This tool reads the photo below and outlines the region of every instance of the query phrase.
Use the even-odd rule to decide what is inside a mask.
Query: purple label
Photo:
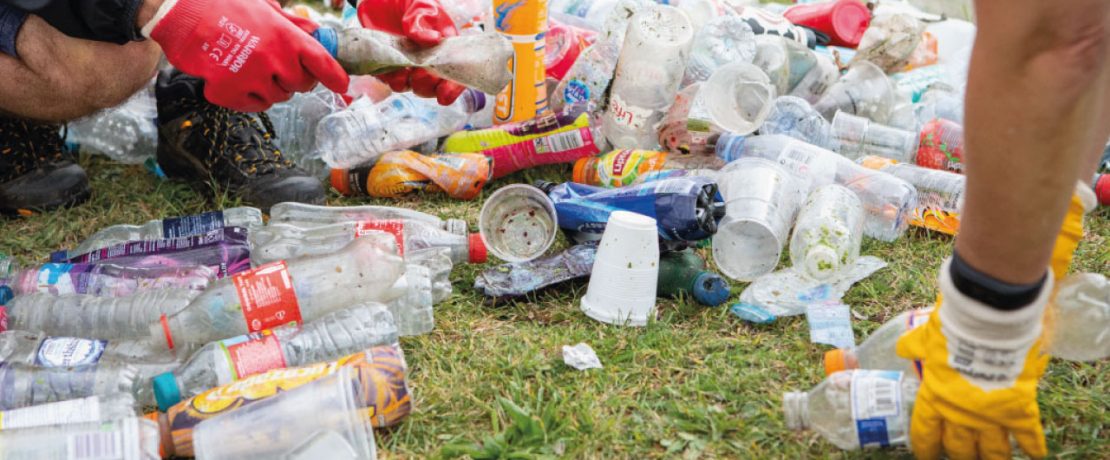
[[[163,220],[163,234],[165,238],[176,238],[188,236],[200,235],[214,230],[218,230],[224,228],[224,217],[222,211],[214,211],[201,214],[181,217],[167,218]]]
[[[221,278],[246,270],[250,268],[249,247],[246,228],[236,227],[226,227],[199,235],[170,239],[130,242],[106,248],[73,258],[68,262],[91,263],[101,263],[109,260],[113,264],[134,267],[173,267],[185,265],[203,265],[215,269]]]

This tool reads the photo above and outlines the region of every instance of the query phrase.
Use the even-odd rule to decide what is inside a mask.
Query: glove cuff
[[[973,341],[983,345],[1004,350],[1011,350],[1026,347],[1032,343],[1040,336],[1042,328],[1042,319],[1053,290],[1053,276],[1047,276],[1043,286],[1031,304],[1012,310],[1003,310],[979,301],[967,295],[958,289],[953,281],[951,273],[951,259],[945,261],[940,273],[939,282],[945,302],[939,312],[942,323],[949,330],[964,339]]]
[[[211,0],[165,0],[152,18],[141,30],[143,36],[154,40],[162,44],[164,49],[166,43],[181,43],[192,33],[204,15],[208,13]],[[157,27],[168,19],[168,27]]]
[[[1077,184],[1075,191],[1075,193],[1083,207],[1084,213],[1089,214],[1097,208],[1098,204],[1098,199],[1093,189],[1087,183],[1080,180]]]

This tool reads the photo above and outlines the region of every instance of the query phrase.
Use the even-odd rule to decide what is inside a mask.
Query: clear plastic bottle
[[[89,295],[54,296],[47,294],[32,294],[14,298],[7,308],[8,322],[12,330],[39,331],[56,336],[68,336],[112,340],[147,337],[150,332],[150,324],[157,321],[163,315],[171,315],[185,308],[198,294],[194,291],[183,289],[166,289],[142,292],[124,297],[97,297]]]
[[[0,410],[8,410],[96,395],[106,395],[117,393],[135,394],[139,384],[138,370],[129,364],[121,363],[100,363],[94,366],[58,367],[43,367],[13,362],[5,362],[0,364]]]
[[[200,344],[268,329],[293,322],[312,321],[328,313],[366,301],[390,301],[398,295],[390,289],[404,273],[403,261],[393,251],[394,246],[384,247],[375,239],[356,239],[336,253],[268,264],[216,282],[184,309],[149,325],[148,332],[151,336],[163,338],[165,346],[171,349],[188,344]]]
[[[315,89],[309,92],[294,94],[290,100],[273,105],[267,113],[274,126],[276,141],[284,156],[306,171],[321,179],[327,176],[329,169],[320,157],[320,153],[316,148],[316,127],[323,118],[345,108],[347,103],[341,97],[319,84]]]
[[[343,207],[333,207],[292,202],[275,204],[270,210],[270,224],[279,223],[288,224],[304,228],[310,228],[345,222],[354,222],[383,220],[406,219],[417,220],[429,223],[457,235],[467,236],[468,225],[465,221],[457,219],[443,219],[426,213],[404,208],[368,205]]]
[[[786,427],[795,430],[813,429],[839,448],[845,450],[856,450],[869,447],[903,446],[908,444],[911,414],[920,381],[896,371],[875,371],[855,370],[835,373],[807,393],[803,392],[789,392],[784,394],[783,405]]]
[[[68,140],[77,143],[81,148],[101,153],[118,162],[129,164],[143,164],[145,160],[154,156],[157,144],[157,112],[153,81],[119,106],[105,110],[72,122],[68,126]]]
[[[203,291],[217,275],[216,271],[206,266],[147,267],[133,267],[110,264],[62,264],[52,263],[13,272],[9,280],[8,285],[16,296],[39,293],[61,296],[77,294],[86,294],[101,297],[118,297],[132,295],[142,291],[176,288],[187,289],[198,292]]]
[[[948,213],[959,214],[962,208],[966,184],[966,176],[946,171],[931,169],[905,163],[897,163],[883,166],[878,170],[904,180],[914,186],[918,190],[919,203],[922,208],[933,210],[940,210]],[[867,164],[867,157],[860,159],[860,164]]]
[[[378,345],[389,345],[398,342],[398,329],[390,311],[382,304],[370,303],[331,313],[303,326],[292,324],[265,331],[210,343],[199,349],[176,370],[153,377],[154,392],[160,410],[164,411],[181,400],[190,398],[212,388],[230,383],[252,375],[271,370],[333,360]]]
[[[657,125],[661,122],[667,110],[674,101],[682,80],[693,39],[693,28],[687,15],[677,8],[660,5],[655,5],[636,14],[631,20],[617,66],[610,93],[609,104],[603,119],[602,129],[611,145],[617,148],[654,149],[658,143]]]
[[[405,336],[421,335],[430,332],[434,327],[434,321],[433,304],[434,304],[432,271],[427,267],[416,264],[408,264],[405,269],[405,273],[393,289],[401,294],[386,304],[396,320],[400,335]]]
[[[811,194],[799,213],[790,243],[791,260],[795,269],[816,280],[823,280],[854,263],[859,256],[861,244],[864,214],[859,198],[850,190],[840,185],[830,184],[819,188]]]
[[[75,460],[98,459],[160,460],[159,447],[160,437],[157,423],[143,418],[132,416],[124,419],[65,425],[55,425],[0,432],[0,457],[9,460]]]
[[[478,233],[463,237],[422,221],[397,219],[360,222],[347,222],[306,229],[286,224],[275,224],[255,229],[251,234],[252,246],[252,261],[256,266],[280,260],[288,260],[303,256],[333,253],[360,236],[373,232],[382,232],[392,235],[398,243],[403,243],[399,251],[402,256],[411,252],[434,248],[446,248],[450,250],[452,261],[457,264],[472,263],[482,263],[486,261],[486,248]]]
[[[845,370],[860,369],[899,371],[912,376],[919,375],[919,371],[913,362],[899,357],[895,350],[898,339],[905,333],[928,322],[934,308],[923,308],[902,312],[879,327],[857,346],[853,348],[831,350],[825,353],[824,364],[826,375]]]
[[[16,330],[8,330],[0,334],[0,362],[14,362],[44,367],[68,367],[97,364],[102,361],[133,362],[163,362],[174,361],[177,357],[163,349],[158,349],[152,340],[133,340],[111,341],[70,337],[52,337],[42,333]]]
[[[737,16],[722,16],[710,20],[695,36],[682,85],[684,87],[694,83],[706,81],[718,67],[734,62],[752,62],[756,52],[755,35],[748,23]]]
[[[1104,275],[1092,273],[1078,273],[1069,276],[1059,283],[1055,301],[1056,305],[1054,328],[1049,336],[1047,349],[1049,353],[1058,358],[1075,361],[1096,361],[1110,356],[1110,287],[1110,283]]]
[[[892,175],[869,169],[831,151],[781,135],[747,137],[724,134],[718,140],[716,147],[717,155],[727,161],[748,157],[767,158],[778,162],[794,170],[804,171],[812,178],[814,187],[833,182],[845,186],[857,194],[863,204],[866,213],[864,227],[864,235],[884,241],[894,241],[902,235],[908,226],[912,213],[918,206],[917,190],[909,183]]]
[[[373,162],[382,154],[389,151],[406,149],[452,133],[463,128],[470,114],[482,110],[486,103],[484,94],[475,90],[467,90],[453,105],[446,107],[438,105],[435,100],[421,98],[409,93],[398,93],[374,105],[367,99],[361,99],[346,110],[324,117],[316,127],[316,149],[321,152],[321,157],[331,168],[346,169]]]
[[[918,148],[918,133],[899,129],[873,122],[866,118],[853,115],[839,110],[833,118],[831,128],[832,135],[835,139],[834,150],[848,158],[855,160],[864,156],[873,155],[892,159],[901,162],[913,162]]]
[[[766,119],[759,129],[759,133],[764,135],[783,134],[814,145],[825,147],[830,145],[831,126],[829,122],[804,99],[793,96],[780,96],[774,102]]]
[[[202,234],[212,230],[228,227],[249,227],[262,224],[262,211],[252,207],[237,207],[220,211],[216,211],[195,215],[152,220],[142,225],[116,225],[105,228],[93,234],[76,247],[66,252],[66,259],[128,241],[169,239]]]
[[[115,393],[102,396],[91,396],[83,398],[55,402],[5,411],[0,411],[0,430],[11,430],[53,425],[63,425],[116,420],[136,416],[137,405],[133,396],[126,393]]]

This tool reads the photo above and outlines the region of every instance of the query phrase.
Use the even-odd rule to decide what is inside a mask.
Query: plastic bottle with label
[[[809,197],[799,212],[790,243],[791,260],[795,269],[815,280],[824,280],[833,277],[835,273],[851,266],[859,256],[863,231],[864,214],[862,205],[857,195],[845,187],[833,183],[816,189]]]
[[[962,125],[950,120],[938,118],[925,124],[920,134],[920,143],[916,157],[916,165],[932,169],[945,170],[957,173],[963,173],[964,142]]]
[[[330,167],[344,169],[374,162],[385,152],[406,149],[454,132],[464,127],[469,114],[482,110],[486,105],[485,94],[474,90],[467,90],[453,105],[446,107],[439,106],[434,99],[420,98],[410,93],[398,93],[381,102],[374,104],[365,99],[358,100],[346,110],[324,117],[317,126],[317,148],[322,154],[322,158]]]
[[[920,372],[912,361],[901,358],[895,352],[896,343],[903,334],[924,324],[928,321],[933,308],[923,308],[902,312],[879,327],[857,346],[853,348],[829,350],[824,356],[824,367],[826,375],[845,370],[860,369],[899,371],[912,376],[919,376]]]
[[[155,267],[206,266],[217,271],[217,277],[225,277],[249,268],[249,258],[250,248],[247,239],[248,229],[241,227],[224,227],[204,234],[168,239],[135,241],[119,244],[67,259],[61,259],[62,254],[56,252],[52,257],[52,262],[81,263],[109,263],[117,265],[135,267]]]
[[[917,379],[896,371],[880,371],[854,370],[835,373],[807,393],[803,392],[789,392],[784,394],[783,403],[784,414],[787,427],[793,430],[814,430],[839,448],[845,450],[858,450],[862,448],[900,446],[908,445],[911,414],[920,383]]]
[[[132,241],[170,239],[198,235],[226,227],[249,227],[262,224],[262,211],[251,207],[238,207],[195,215],[152,220],[142,225],[118,225],[107,227],[93,234],[73,249],[66,251],[65,260],[113,245]],[[61,256],[53,257],[56,262]]]
[[[5,362],[0,365],[0,410],[8,410],[96,395],[105,395],[120,393],[136,394],[140,381],[137,369],[129,364],[110,362],[93,365],[70,367],[44,367],[14,362]]]
[[[50,403],[4,411],[0,411],[0,431],[55,425],[65,425],[94,422],[104,422],[137,416],[137,405],[133,396],[126,393],[115,393],[102,396],[93,396]]]
[[[270,211],[270,224],[280,223],[292,225],[303,228],[310,228],[346,222],[357,222],[401,219],[422,221],[455,234],[464,236],[468,235],[468,225],[465,221],[457,219],[444,219],[425,213],[410,209],[393,207],[369,205],[359,206],[327,206],[290,202],[275,204]]]
[[[161,320],[149,325],[148,332],[151,336],[164,338],[163,345],[170,349],[187,344],[199,344],[273,328],[287,323],[312,321],[333,311],[368,301],[388,301],[399,296],[390,289],[404,273],[403,260],[394,253],[395,245],[387,248],[375,239],[355,239],[337,253],[268,264],[217,282],[185,308],[175,314],[162,316]]]
[[[61,296],[79,294],[86,294],[101,297],[118,297],[132,295],[142,291],[176,288],[186,289],[198,292],[203,291],[216,276],[216,271],[206,266],[149,267],[131,267],[112,264],[63,264],[52,263],[17,271],[11,274],[7,281],[0,281],[11,289],[13,295],[23,295],[39,293]]]
[[[331,174],[331,185],[345,196],[369,196],[377,198],[397,198],[414,192],[443,193],[455,199],[469,200],[478,196],[490,177],[492,171],[489,159],[479,154],[459,154],[425,155],[413,151],[404,150],[384,153],[375,164],[348,169],[332,169]]]
[[[374,231],[389,233],[398,244],[400,254],[404,256],[413,252],[436,248],[449,248],[452,261],[457,264],[486,262],[487,252],[479,234],[475,233],[465,236],[454,234],[421,220],[405,219],[391,219],[354,222],[344,222],[312,228],[303,228],[287,224],[274,224],[256,229],[250,237],[253,245],[252,260],[256,266],[281,260],[288,260],[300,257],[334,253],[358,237]]]
[[[128,460],[159,460],[159,430],[156,423],[135,416],[122,419],[65,425],[55,425],[0,432],[0,458],[11,459],[66,460],[115,459]]]
[[[0,333],[0,362],[14,362],[45,367],[70,367],[96,364],[102,361],[135,362],[164,362],[173,361],[177,358],[167,351],[158,349],[150,339],[113,341],[70,337],[52,337],[40,332],[32,332],[17,330],[8,330]]]
[[[899,163],[880,157],[864,157],[858,160],[861,165],[887,173],[906,181],[915,187],[918,193],[919,206],[912,215],[910,224],[952,235],[956,234],[960,227],[960,219],[966,186],[966,177],[955,173],[922,167],[905,163]]]
[[[303,326],[293,324],[207,344],[199,349],[176,370],[153,377],[154,394],[160,410],[164,411],[181,400],[195,396],[206,390],[233,382],[249,376],[271,370],[333,360],[374,346],[395,344],[398,340],[398,330],[392,314],[382,304],[365,304],[350,309],[333,312]]]
[[[665,152],[641,150],[616,150],[600,156],[580,159],[574,165],[572,180],[577,183],[608,188],[627,186],[643,182],[643,177],[654,172],[662,171],[669,155]]]
[[[123,297],[99,297],[88,295],[55,296],[37,293],[18,297],[8,304],[6,313],[9,327],[14,330],[39,331],[52,335],[114,340],[148,337],[150,329],[149,325],[163,315],[171,315],[185,308],[198,295],[195,291],[180,289],[165,289],[143,292]]]

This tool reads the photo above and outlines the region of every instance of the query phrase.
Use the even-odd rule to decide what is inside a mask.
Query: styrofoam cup
[[[581,301],[581,308],[589,317],[608,324],[638,326],[645,326],[654,313],[659,265],[659,248],[657,224],[655,219],[639,214],[623,211],[616,211],[611,214],[597,251],[587,292]]]
[[[523,184],[514,184],[500,188],[487,199],[481,210],[479,220],[480,235],[488,251],[498,258],[507,262],[525,262],[543,255],[554,242],[559,229],[556,208],[548,196],[541,190],[532,186]]]
[[[773,270],[777,266],[791,227],[800,205],[799,190],[805,185],[798,177],[776,162],[760,158],[743,158],[730,163],[722,172],[719,181],[726,204],[726,215],[713,239],[714,260],[723,274],[737,281],[750,281]]]

